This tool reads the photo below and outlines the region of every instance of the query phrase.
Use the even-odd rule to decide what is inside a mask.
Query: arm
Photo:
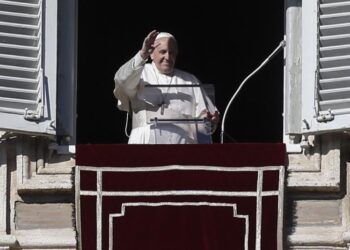
[[[133,89],[137,87],[143,68],[148,58],[153,51],[155,47],[154,42],[159,32],[154,30],[150,32],[144,40],[141,50],[130,60],[122,66],[119,69],[116,73],[114,78],[116,85],[122,86],[126,89]]]
[[[135,56],[119,68],[115,75],[114,79],[115,83],[115,88],[114,92],[116,95],[116,91],[120,88],[121,88],[125,91],[128,96],[132,96],[133,94],[132,95],[133,90],[136,91],[137,86],[139,82],[146,60],[144,60],[141,56],[139,51]]]
[[[135,95],[139,84],[141,75],[145,64],[149,56],[153,51],[155,47],[154,44],[155,39],[159,32],[155,31],[150,32],[144,40],[141,50],[130,60],[120,67],[116,73],[114,78],[115,84],[115,88],[113,92],[115,96],[118,100],[118,105],[119,109],[123,110],[128,111],[129,107],[128,106],[129,98]]]

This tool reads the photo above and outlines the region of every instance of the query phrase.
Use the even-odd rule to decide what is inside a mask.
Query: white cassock
[[[203,122],[193,122],[193,118],[205,118],[207,111],[214,112],[216,109],[206,94],[204,94],[203,89],[198,87],[149,87],[149,85],[168,85],[172,86],[181,85],[200,85],[199,80],[193,75],[175,68],[172,75],[166,75],[159,72],[154,63],[148,63],[137,53],[134,57],[122,66],[115,74],[115,85],[114,94],[118,101],[118,109],[128,112],[130,104],[133,112],[132,129],[129,140],[129,144],[182,144],[211,143],[210,130]],[[183,120],[180,122],[158,122],[153,120],[161,120],[164,119],[178,119]]]

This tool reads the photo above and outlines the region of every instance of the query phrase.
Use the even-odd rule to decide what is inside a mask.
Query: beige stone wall
[[[349,167],[350,151],[349,147],[350,141],[349,135],[344,133],[338,134],[326,134],[311,138],[310,144],[310,148],[302,153],[288,155],[289,159],[287,179],[287,183],[285,209],[285,241],[287,249],[349,249],[348,245],[350,241],[349,235],[350,222],[349,218],[350,212],[350,200],[349,196],[350,192],[349,186],[350,176]]]
[[[0,249],[76,249],[75,211],[74,206],[73,171],[75,163],[73,154],[63,152],[59,152],[57,145],[51,143],[48,139],[43,137],[23,136],[13,136],[3,140],[0,144],[0,201],[0,245]]]

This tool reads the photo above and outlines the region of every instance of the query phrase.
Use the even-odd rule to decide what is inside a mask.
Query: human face
[[[160,73],[166,74],[170,74],[173,72],[176,60],[177,54],[177,45],[175,40],[171,38],[160,38],[155,41],[155,48],[151,55],[151,58],[155,64]]]

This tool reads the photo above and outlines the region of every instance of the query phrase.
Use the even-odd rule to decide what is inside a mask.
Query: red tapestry
[[[221,148],[220,152],[230,156],[216,158],[215,164],[208,160],[208,156],[216,153],[221,145],[207,145],[201,148],[202,154],[198,156],[195,147],[183,145],[160,146],[102,145],[83,145],[77,148],[76,186],[79,236],[80,249],[107,250],[111,249],[126,250],[201,250],[264,249],[268,250],[282,249],[282,227],[284,164],[284,144],[245,144],[242,150],[235,144]],[[162,157],[153,157],[153,165],[150,159],[143,161],[147,164],[131,164],[151,153],[151,149],[163,149],[168,147],[168,151],[162,151]],[[244,166],[237,164],[237,158],[243,158]],[[185,164],[185,156],[189,157],[190,164]],[[177,159],[173,157],[176,152],[181,154]],[[122,160],[116,163],[121,159],[129,159],[129,164]],[[191,149],[196,157],[191,159]],[[232,165],[229,164],[229,158],[234,159]],[[262,158],[260,165],[256,159]],[[136,149],[143,152],[136,154]],[[264,158],[260,151],[265,152]]]

